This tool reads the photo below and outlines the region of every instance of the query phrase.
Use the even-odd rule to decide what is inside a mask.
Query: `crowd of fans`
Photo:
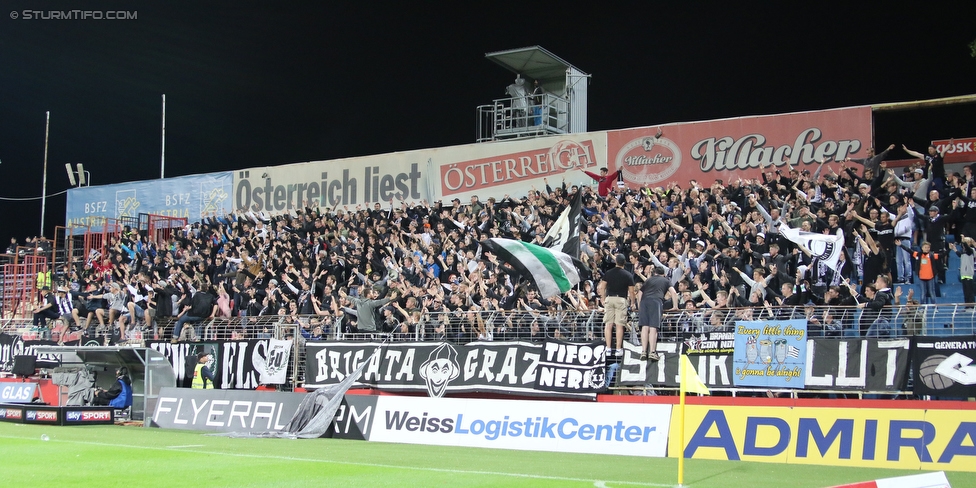
[[[337,330],[347,333],[379,331],[413,335],[422,322],[424,335],[460,341],[504,337],[585,339],[586,332],[560,318],[601,309],[597,285],[619,252],[627,256],[627,268],[640,280],[650,276],[654,266],[662,268],[680,295],[665,305],[681,311],[672,325],[682,330],[723,329],[735,319],[756,319],[812,305],[839,306],[806,310],[811,329],[834,334],[845,328],[864,335],[902,299],[898,283],[918,283],[907,295],[911,303],[934,302],[945,279],[946,235],[957,235],[955,251],[963,257],[965,302],[975,302],[972,281],[973,240],[976,222],[976,188],[971,167],[961,174],[946,175],[941,155],[932,146],[926,155],[903,149],[925,161],[896,173],[882,162],[894,146],[862,160],[764,167],[760,178],[683,185],[673,181],[657,188],[628,189],[603,170],[598,188],[549,184],[526,195],[415,204],[392,202],[365,207],[303,208],[276,215],[245,210],[210,216],[179,231],[166,242],[152,242],[143,234],[127,229],[86,260],[55,271],[54,283],[70,295],[77,328],[117,327],[121,337],[143,326],[158,338],[192,339],[211,318],[219,319],[229,337],[261,337],[270,335],[268,315],[295,325],[305,339],[326,338]],[[585,221],[580,236],[583,281],[569,294],[545,299],[530,281],[481,247],[482,239],[502,236],[541,244],[548,228],[580,190]],[[834,270],[779,233],[783,225],[817,233],[843,233],[846,241],[839,266]],[[857,322],[845,306],[864,308]]]

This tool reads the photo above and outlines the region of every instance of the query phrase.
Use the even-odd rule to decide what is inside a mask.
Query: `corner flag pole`
[[[684,465],[685,451],[685,400],[686,396],[685,379],[686,372],[685,361],[685,355],[681,354],[679,364],[679,449],[678,472],[678,487],[683,486]]]

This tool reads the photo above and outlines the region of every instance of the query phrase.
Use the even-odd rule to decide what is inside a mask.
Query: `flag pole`
[[[678,487],[683,486],[684,463],[685,453],[685,399],[686,395],[685,380],[686,369],[685,364],[685,355],[682,354],[679,359],[679,422],[679,449],[678,472]]]

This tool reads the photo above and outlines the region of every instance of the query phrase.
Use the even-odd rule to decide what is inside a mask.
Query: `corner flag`
[[[685,354],[680,355],[682,361],[680,388],[682,392],[688,392],[706,395],[710,395],[708,388],[701,380],[691,362]]]

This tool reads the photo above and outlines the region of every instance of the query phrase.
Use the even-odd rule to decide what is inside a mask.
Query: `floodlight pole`
[[[161,147],[160,178],[163,179],[165,178],[165,132],[166,110],[166,96],[164,93],[162,96],[162,124]]]
[[[50,113],[48,110],[46,114],[45,139],[44,148],[42,185],[42,195],[41,202],[42,200],[40,223],[40,231],[39,236],[44,237],[44,224],[46,205],[46,188],[47,172],[48,150],[49,133]]]

